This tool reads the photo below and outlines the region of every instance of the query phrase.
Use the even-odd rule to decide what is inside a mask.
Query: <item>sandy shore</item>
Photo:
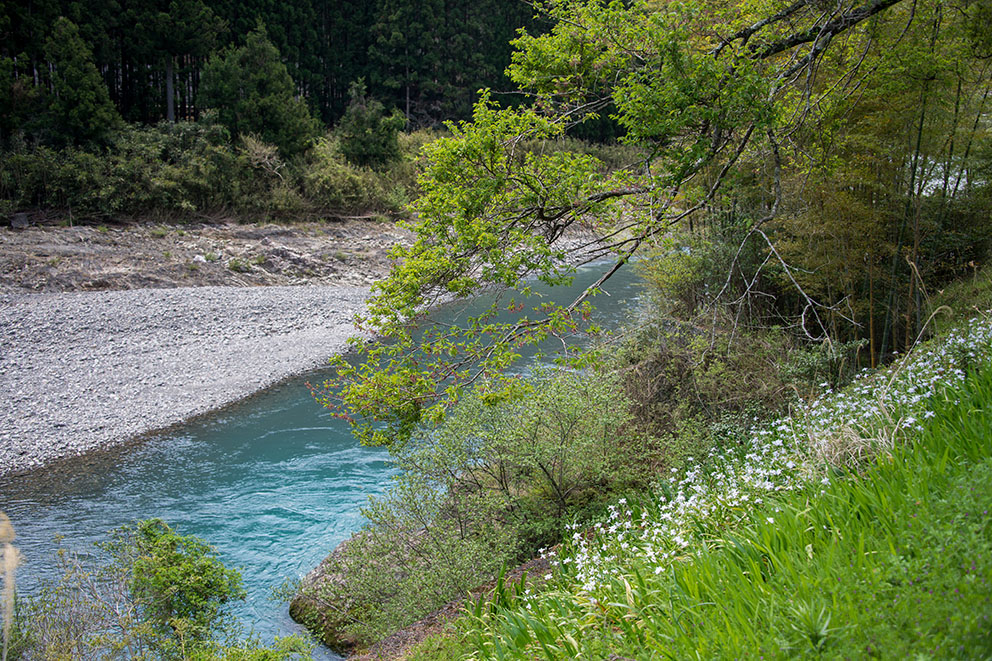
[[[345,341],[353,332],[352,317],[361,310],[368,288],[355,286],[281,286],[277,287],[208,287],[41,294],[2,294],[0,302],[0,475],[30,470],[56,460],[123,443],[141,434],[161,429],[242,398],[287,377],[319,365],[346,347]]]

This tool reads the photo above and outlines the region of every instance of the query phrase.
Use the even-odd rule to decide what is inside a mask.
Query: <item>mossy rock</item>
[[[345,633],[346,617],[335,617],[336,611],[326,608],[322,608],[313,600],[302,594],[298,594],[290,601],[289,612],[291,619],[303,626],[326,646],[338,653],[346,653],[356,647],[357,642]]]
[[[303,626],[326,646],[339,653],[346,653],[356,647],[357,641],[346,633],[350,604],[347,599],[335,604],[324,596],[326,591],[322,589],[331,582],[340,582],[343,577],[331,571],[336,557],[341,554],[349,539],[339,545],[335,550],[304,578],[298,591],[289,604],[289,614],[292,620]]]

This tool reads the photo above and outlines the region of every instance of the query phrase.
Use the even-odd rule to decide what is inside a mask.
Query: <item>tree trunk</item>
[[[982,97],[973,127],[968,139],[962,160],[962,164],[958,171],[952,193],[952,197],[956,196],[958,192],[963,174],[966,169],[972,146],[973,140],[980,126],[980,121],[984,114],[984,108],[992,87],[987,86]]]
[[[166,60],[166,117],[168,122],[175,123],[175,105],[174,82],[174,63],[173,58],[170,54]]]
[[[873,257],[869,256],[868,268],[869,288],[869,328],[870,358],[871,368],[874,369],[877,365],[876,341],[875,337],[874,298]]]

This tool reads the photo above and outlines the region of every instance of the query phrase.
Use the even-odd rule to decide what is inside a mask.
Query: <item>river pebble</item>
[[[369,288],[349,286],[278,286],[274,287],[210,287],[40,294],[2,294],[0,303],[0,475],[30,470],[60,459],[115,445],[241,399],[278,381],[320,365],[346,348],[346,339],[354,333],[352,319],[363,307]]]

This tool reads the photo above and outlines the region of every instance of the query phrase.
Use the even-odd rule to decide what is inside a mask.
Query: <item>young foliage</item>
[[[396,342],[356,346],[365,361],[356,369],[340,358],[336,362],[339,378],[326,383],[321,400],[333,407],[343,403],[365,443],[386,444],[409,434],[421,420],[422,411],[435,401],[439,387],[452,393],[481,379],[490,379],[493,390],[513,391],[515,380],[500,375],[524,347],[578,331],[588,313],[587,293],[563,309],[544,304],[529,308],[511,301],[507,309],[517,317],[507,322],[495,318],[504,303],[497,299],[490,310],[470,320],[470,330],[433,328],[421,337],[422,351],[413,355],[414,320],[426,308],[447,297],[465,297],[486,286],[506,289],[533,272],[548,285],[569,282],[574,269],[563,261],[565,251],[553,243],[582,212],[592,212],[590,205],[574,205],[572,201],[601,176],[591,156],[558,152],[543,154],[523,148],[522,139],[547,140],[561,135],[560,128],[530,109],[502,113],[484,94],[471,124],[449,125],[452,135],[424,146],[428,164],[419,179],[421,196],[413,206],[421,219],[411,227],[418,235],[413,247],[393,249],[398,264],[389,278],[374,285],[374,296],[360,325]],[[529,219],[518,215],[520,205],[544,209],[539,218]],[[376,420],[387,420],[388,428],[375,427]],[[511,140],[501,139],[507,132],[521,136]]]
[[[377,284],[361,326],[383,342],[358,348],[362,362],[357,368],[338,362],[338,377],[327,384],[322,401],[351,421],[364,442],[387,443],[407,437],[421,419],[443,417],[443,401],[481,378],[489,379],[495,392],[513,393],[514,382],[497,376],[530,343],[575,330],[586,320],[588,298],[635,254],[664,236],[674,224],[702,213],[717,201],[723,185],[753,168],[761,170],[763,210],[746,219],[742,231],[753,233],[778,213],[781,192],[782,142],[806,122],[808,113],[795,111],[796,94],[807,94],[827,48],[899,1],[841,2],[826,11],[815,1],[746,4],[739,16],[731,17],[716,3],[660,3],[584,0],[550,0],[537,4],[554,25],[540,37],[521,33],[508,74],[532,101],[530,106],[500,108],[484,90],[470,122],[448,125],[452,135],[427,147],[413,247],[395,251],[398,264],[390,277]],[[521,286],[528,276],[555,285],[571,277],[563,234],[580,226],[602,237],[582,258],[609,256],[601,278],[569,304],[521,306],[517,320],[496,324],[485,314],[462,327],[437,330],[415,340],[411,324],[426,307],[447,297],[462,297],[487,288],[501,290]],[[640,159],[607,174],[590,156],[533,146],[561,141],[571,129],[608,108],[615,108],[613,118],[626,132],[625,140],[640,149]]]
[[[239,572],[225,567],[207,544],[194,537],[179,535],[161,520],[151,519],[112,530],[107,541],[96,544],[100,554],[93,556],[60,550],[58,558],[61,575],[36,596],[19,602],[25,658],[162,659],[204,660],[211,659],[286,661],[310,658],[310,646],[296,636],[278,641],[269,649],[252,637],[245,638],[226,605],[245,596]]]
[[[208,639],[223,619],[223,607],[228,602],[246,597],[237,570],[226,569],[205,543],[195,537],[178,535],[161,520],[154,519],[118,529],[103,547],[119,562],[130,563],[131,578],[130,585],[131,594],[139,605],[145,618],[156,626],[162,633],[179,632],[193,641]]]

